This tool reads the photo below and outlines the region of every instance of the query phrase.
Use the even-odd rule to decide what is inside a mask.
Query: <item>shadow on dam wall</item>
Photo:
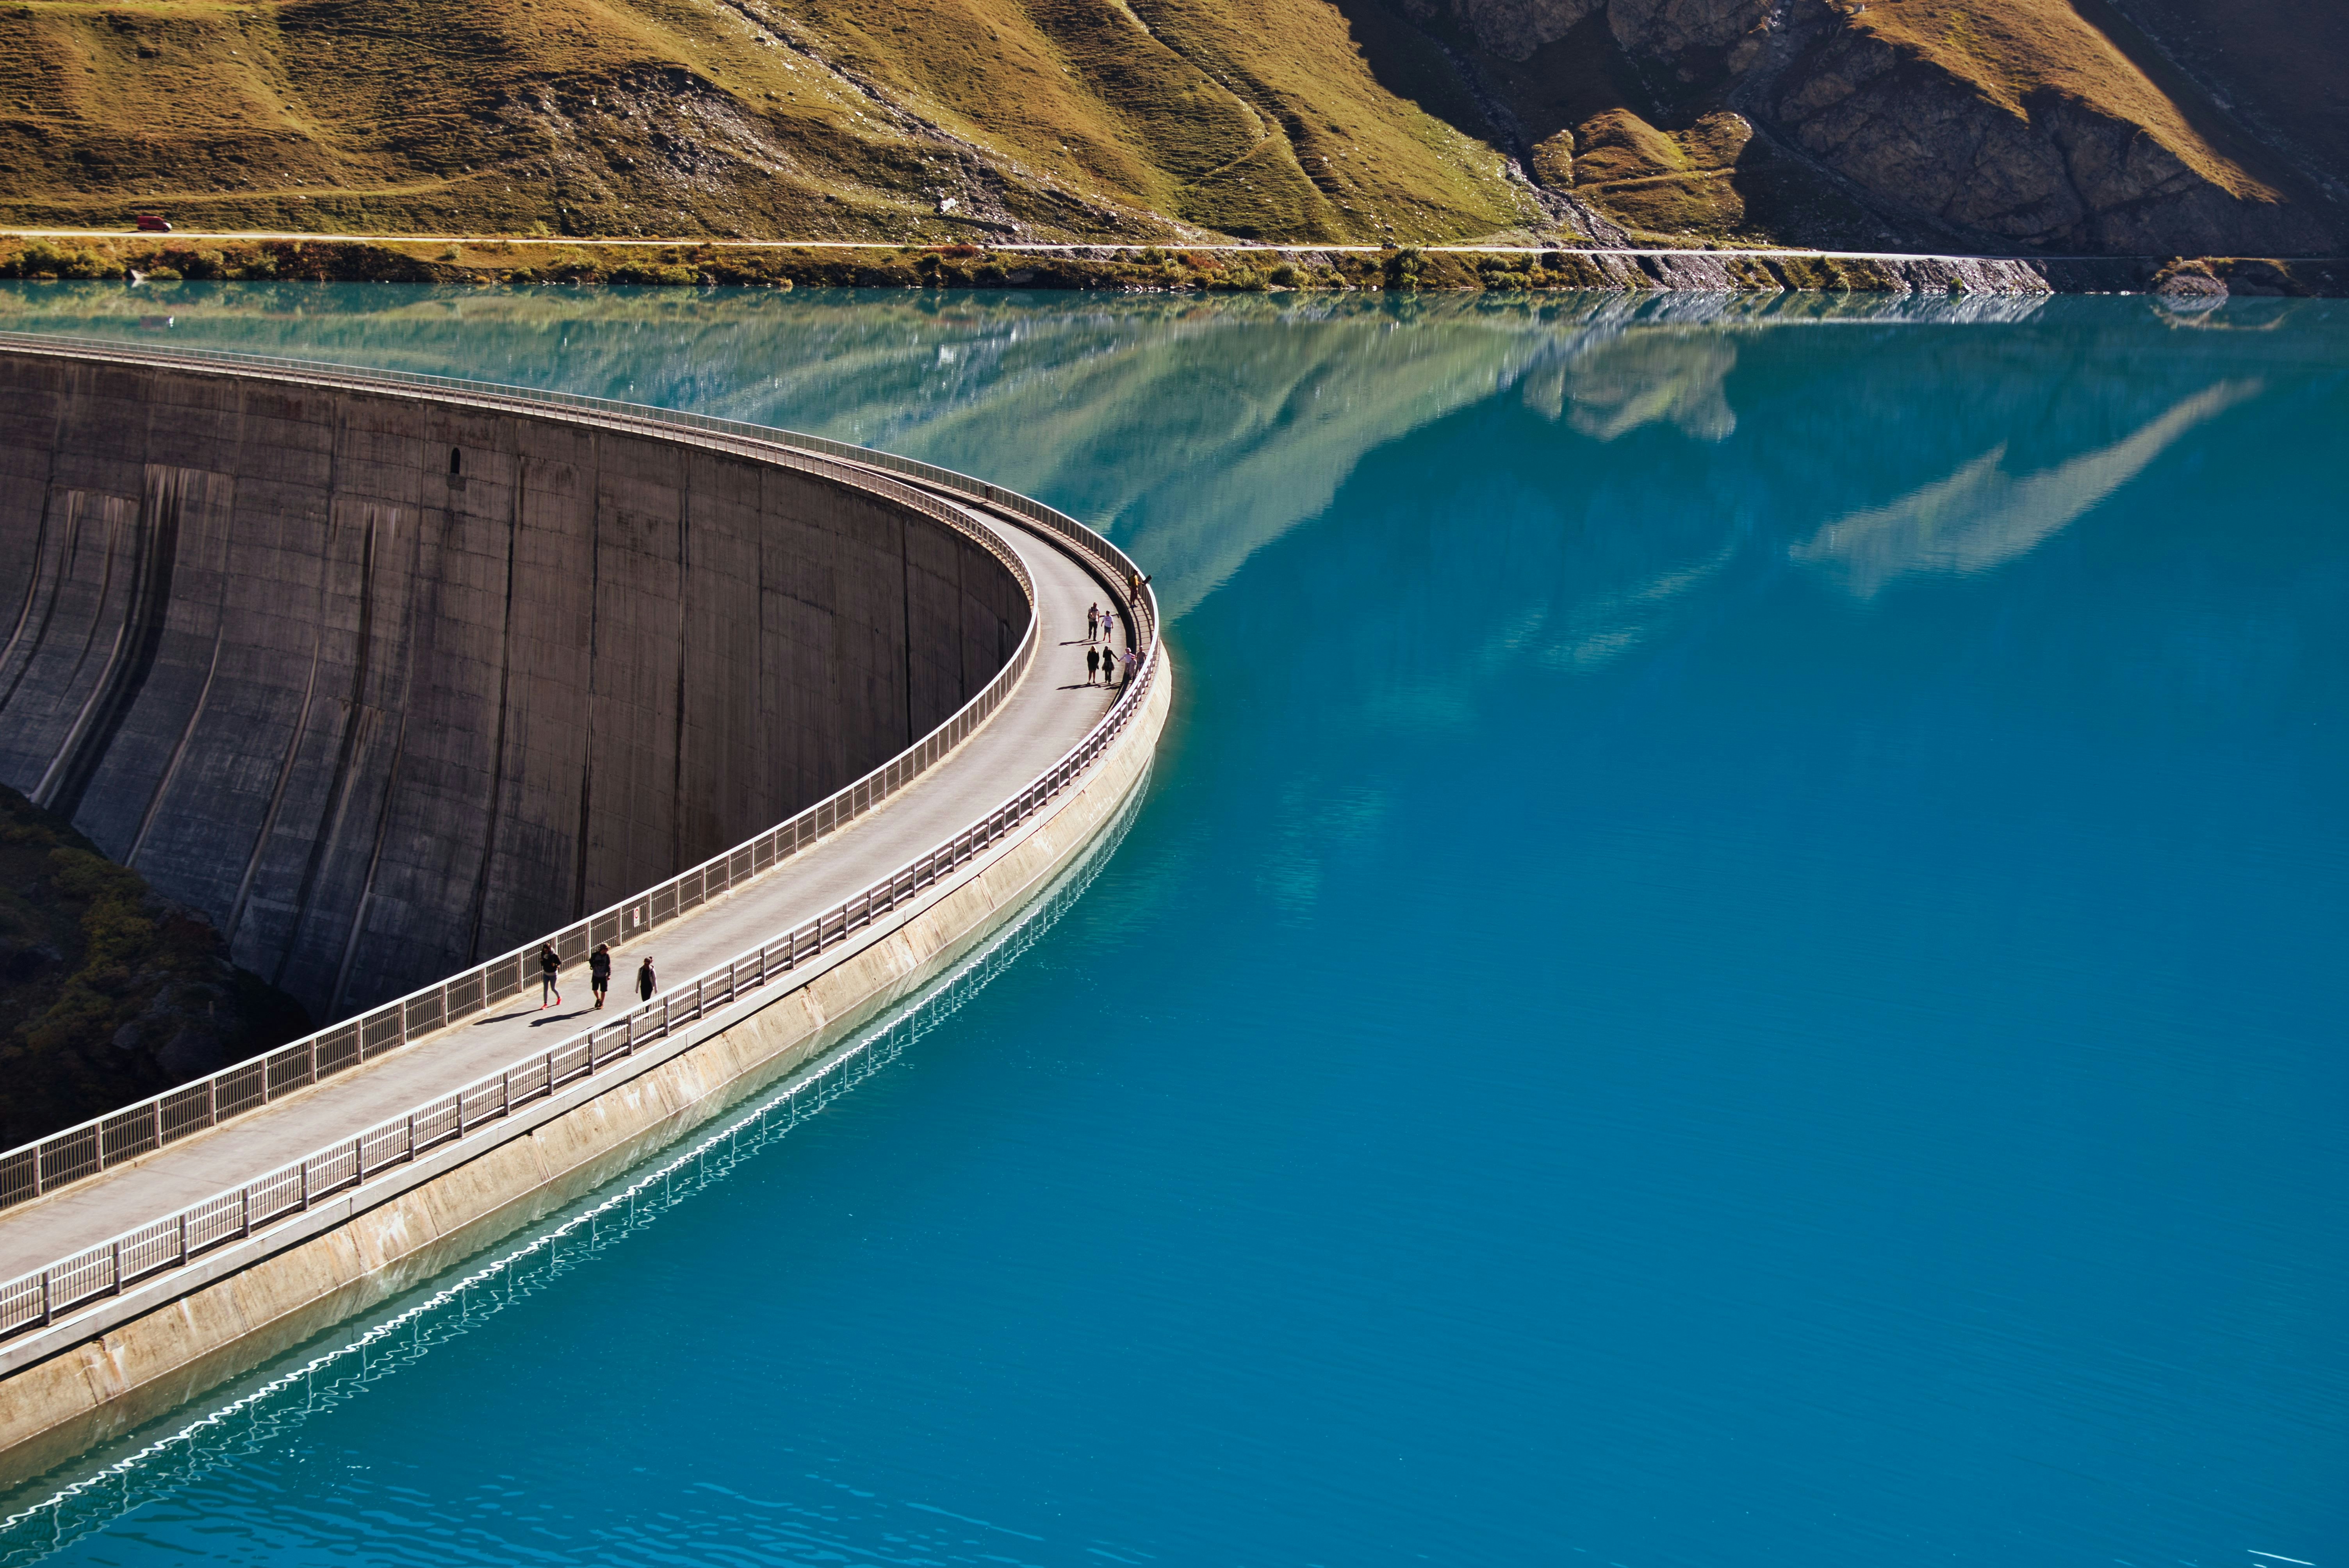
[[[0,353],[0,779],[60,814],[163,894],[210,913],[238,959],[327,1020],[516,944],[740,841],[863,775],[948,717],[1009,657],[1030,613],[1016,581],[982,548],[931,520],[844,483],[629,429],[297,383]]]

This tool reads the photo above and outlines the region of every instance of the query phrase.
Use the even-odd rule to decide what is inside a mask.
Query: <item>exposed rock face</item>
[[[1608,12],[1610,29],[1619,45],[1635,55],[1671,60],[1687,69],[1701,63],[1688,58],[1692,54],[1729,49],[1766,20],[1778,0],[1611,0]]]
[[[2018,115],[1934,64],[1875,35],[1837,27],[1803,53],[1764,95],[1772,122],[1802,148],[1902,216],[1921,217],[1964,236],[2102,253],[2304,252],[2327,245],[2325,225],[2303,211],[2226,191],[2196,171],[2147,131],[2051,89],[2032,93]]]
[[[1507,58],[1522,61],[1544,46],[1557,41],[1604,5],[1604,0],[1454,0],[1455,12],[1486,47]]]
[[[2228,142],[2248,163],[2180,139],[2180,121],[2142,123],[2113,107],[2173,98],[2180,83],[2144,77],[2138,64],[2065,6],[2035,20],[2056,39],[2042,69],[1936,43],[1930,28],[1964,21],[1964,7],[1891,12],[1899,0],[1878,0],[1889,20],[1880,26],[1866,6],[1817,0],[1452,0],[1455,13],[1495,55],[1524,62],[1598,16],[1651,101],[1586,106],[1573,116],[1575,146],[1535,160],[1539,178],[1575,170],[1581,154],[1625,139],[1625,122],[1649,121],[1681,141],[1703,117],[1736,109],[1917,247],[2121,254],[2307,254],[2338,247],[2349,222],[2247,133]],[[2226,108],[2213,102],[2179,110],[2197,124],[2224,121]],[[2089,67],[2109,73],[2113,91],[2081,85]],[[1779,242],[1834,243],[1835,236],[1784,232]],[[1621,221],[1653,230],[1653,220],[1626,210]]]

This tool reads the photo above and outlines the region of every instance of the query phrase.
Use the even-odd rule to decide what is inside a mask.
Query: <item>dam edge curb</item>
[[[643,1071],[597,1084],[576,1103],[552,1102],[544,1119],[500,1122],[506,1135],[304,1237],[273,1236],[282,1245],[222,1277],[188,1288],[119,1324],[60,1346],[6,1378],[10,1398],[0,1418],[0,1487],[15,1487],[278,1356],[338,1323],[397,1295],[592,1191],[746,1098],[842,1044],[888,1006],[916,991],[1011,919],[1094,844],[1147,777],[1172,703],[1173,665],[1166,661],[1136,715],[1075,789],[918,902],[874,924],[864,940],[799,983],[739,1002],[667,1056],[648,1055]]]

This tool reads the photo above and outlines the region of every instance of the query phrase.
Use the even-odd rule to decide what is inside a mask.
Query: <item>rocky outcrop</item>
[[[1769,20],[1781,0],[1611,0],[1608,11],[1609,28],[1619,44],[1634,55],[1670,61],[1693,77],[1701,67],[1714,63],[1703,57],[1725,53]]]
[[[2002,252],[2106,254],[2311,254],[2339,247],[2349,224],[2318,188],[2264,150],[2254,135],[2226,130],[2229,108],[2213,101],[2174,108],[2181,81],[2153,78],[2065,5],[2037,20],[2055,41],[2041,61],[2001,36],[2004,56],[1973,37],[1964,10],[1931,19],[1946,35],[1904,35],[1912,19],[1878,26],[1867,5],[1831,0],[1453,0],[1454,14],[1495,56],[1557,72],[1572,67],[1557,54],[1592,46],[1590,28],[1562,44],[1578,26],[1597,17],[1629,68],[1615,71],[1627,102],[1579,106],[1568,149],[1536,164],[1537,176],[1588,183],[1578,162],[1588,149],[1623,140],[1625,120],[1656,127],[1656,140],[1686,140],[1692,127],[1733,109],[1762,133],[1751,156],[1799,159],[1831,190],[1853,200],[1909,246]],[[1845,235],[1798,232],[1808,214],[1790,202],[1770,235],[1783,243],[1836,243]],[[1618,217],[1650,232],[1672,232],[1653,216],[1626,208]],[[2187,125],[2220,127],[2222,153]]]
[[[1587,17],[1603,7],[1606,0],[1454,0],[1454,12],[1485,46],[1506,58],[1523,61],[1540,48],[1562,38]]]
[[[1920,220],[1979,242],[2104,253],[2311,252],[2331,242],[2326,226],[2311,213],[2269,196],[2239,194],[2220,187],[2147,131],[2048,88],[2026,94],[2017,113],[1913,50],[1851,26],[1823,26],[1817,42],[1804,50],[1761,93],[1768,120],[1794,143],[1866,191],[1889,213]]]

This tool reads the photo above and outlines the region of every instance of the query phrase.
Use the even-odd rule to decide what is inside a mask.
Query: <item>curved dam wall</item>
[[[752,835],[898,754],[978,693],[1016,648],[1031,612],[1017,583],[981,546],[919,513],[843,482],[606,424],[229,375],[0,352],[0,558],[16,568],[0,585],[0,779],[59,813],[163,893],[211,914],[239,961],[301,998],[323,1022],[529,939]]]
[[[626,441],[668,449],[679,556],[669,559],[680,599],[695,591],[697,514],[714,484],[751,589],[768,593],[759,562],[778,533],[856,541],[885,564],[895,562],[908,621],[944,604],[956,617],[926,643],[916,634],[883,691],[920,722],[921,681],[945,669],[941,648],[976,646],[972,565],[1002,561],[1025,621],[995,629],[1022,635],[975,705],[856,784],[860,799],[878,777],[894,779],[887,810],[863,809],[722,893],[682,908],[657,940],[676,960],[659,995],[609,1012],[429,1019],[329,1071],[320,1050],[263,1104],[214,1105],[205,1088],[206,1117],[162,1140],[161,1099],[121,1113],[156,1140],[63,1177],[0,1213],[0,1490],[156,1418],[558,1212],[749,1097],[803,1070],[1032,911],[1132,814],[1174,700],[1155,594],[1125,591],[1136,564],[1100,533],[999,486],[816,439],[688,420],[671,426],[621,405],[539,413],[527,394],[445,382],[432,388],[327,369],[221,371],[245,383],[242,404],[188,372],[221,413],[225,442],[280,395],[320,393],[332,414],[319,528],[331,537],[352,494],[347,456],[381,439],[404,459],[383,467],[429,494],[426,466],[450,434],[481,426],[522,472],[574,439],[583,454],[564,496],[585,519],[590,552],[605,549],[607,490],[640,497],[639,472],[615,472]],[[223,661],[253,654],[225,611],[197,624],[202,678],[177,616],[208,601],[191,587],[189,490],[214,476],[242,485],[267,449],[258,438],[187,476],[140,437],[136,511],[117,506],[115,573],[92,587],[37,519],[37,574],[1,648],[0,678],[36,655],[75,593],[128,605],[109,620],[85,611],[89,652],[106,668],[86,684],[36,787],[86,811],[173,672],[198,691],[147,745],[170,751],[152,776],[140,837],[152,839],[224,686]],[[1058,685],[1029,658],[1038,637],[1071,636],[1088,599],[1106,593],[1139,659],[1113,691]],[[597,679],[605,584],[590,580],[588,645],[570,654],[587,672],[554,689],[587,706],[581,792],[601,794],[608,750],[595,710],[607,701],[659,712],[659,692]],[[523,624],[533,581],[521,563],[538,482],[513,479],[500,645],[560,665],[564,651]],[[698,640],[717,634],[688,606],[660,624],[682,640],[660,676],[682,690],[669,722],[682,738],[699,721],[688,680]],[[391,827],[379,827],[348,941],[373,939],[372,896],[394,854]],[[522,653],[494,665],[507,694],[490,711],[506,733],[529,724]],[[96,352],[82,363],[166,373],[148,379],[169,394],[187,361]],[[444,552],[437,578],[411,567],[402,591],[421,606],[466,581]],[[688,738],[665,753],[629,729],[639,766],[647,755],[671,779],[693,755]],[[399,749],[377,809],[383,821],[420,808],[408,802]],[[410,735],[427,726],[427,676],[411,673],[402,710]],[[967,519],[986,562],[930,556]],[[384,594],[362,594],[343,634],[358,650]],[[412,644],[473,623],[408,611]],[[67,376],[51,391],[61,422],[91,390]],[[230,500],[221,549],[233,558],[244,546],[242,506]],[[475,836],[476,867],[521,858],[487,833]],[[377,396],[409,405],[388,436],[351,431],[384,418]],[[234,567],[214,564],[211,591],[218,606],[236,590]],[[494,809],[508,741],[485,747]],[[831,624],[846,618],[847,593],[832,565]],[[124,493],[43,479],[35,493]],[[574,841],[583,858],[596,843],[591,806]],[[902,789],[911,756],[928,758],[921,789]],[[576,1032],[551,1042],[528,1031],[576,1019]],[[764,668],[730,671],[754,698]],[[446,810],[485,798],[444,789]],[[435,668],[414,646],[399,655],[418,672]],[[451,448],[458,478],[470,478],[468,448]],[[893,555],[871,521],[895,522]]]

